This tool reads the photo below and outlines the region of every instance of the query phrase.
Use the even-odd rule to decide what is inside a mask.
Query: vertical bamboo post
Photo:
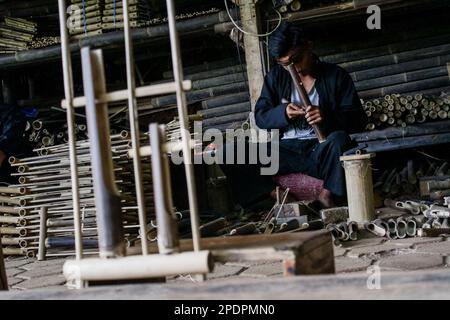
[[[75,128],[74,124],[75,120],[75,115],[73,107],[73,100],[74,96],[72,66],[68,32],[66,24],[67,19],[66,10],[66,0],[58,0],[59,12],[62,58],[65,97],[67,105],[66,111],[67,115],[68,140],[70,160],[72,197],[75,235],[76,260],[82,259],[83,254],[81,225],[80,212],[80,208],[78,172],[77,157]]]
[[[376,154],[370,153],[371,154],[354,155],[342,156],[340,159],[343,163],[345,171],[347,194],[349,213],[349,220],[363,223],[374,220],[375,215],[374,208],[373,186],[371,166],[371,160]]]
[[[106,85],[102,50],[97,50],[91,51],[89,47],[84,47],[81,51],[83,78],[83,83],[86,100],[86,112],[89,134],[93,181],[98,232],[100,257],[105,258],[121,256],[125,256],[125,248],[122,222],[121,203],[121,198],[115,183],[111,150],[110,132],[107,103],[99,101],[99,96],[106,94]]]
[[[158,246],[160,254],[167,254],[179,251],[178,231],[175,222],[173,209],[172,194],[170,175],[169,161],[167,155],[163,152],[162,147],[166,139],[165,126],[152,123],[149,127],[150,138],[152,154],[151,160],[152,164],[152,171],[154,195],[155,206],[158,230]]]
[[[46,259],[46,252],[45,241],[47,237],[47,226],[46,222],[47,218],[47,207],[42,207],[39,213],[40,217],[40,226],[39,235],[38,256],[38,261],[42,261]]]
[[[140,154],[140,132],[139,127],[137,102],[135,92],[136,87],[134,70],[135,66],[133,50],[133,43],[131,33],[131,28],[129,20],[129,15],[128,0],[123,0],[122,3],[123,10],[124,28],[126,59],[126,72],[127,82],[128,100],[129,116],[131,135],[132,145],[136,153],[136,157],[133,158],[133,165],[138,208],[138,212],[140,227],[140,231],[143,238],[141,243],[143,256],[148,254],[148,245],[146,240],[147,228],[147,219],[145,207],[144,188],[142,178],[142,166]]]
[[[186,96],[182,86],[183,78],[183,70],[181,58],[181,52],[179,44],[178,32],[176,28],[174,0],[166,0],[167,8],[171,50],[174,79],[176,87],[177,104],[183,150],[183,158],[184,162],[188,193],[193,243],[194,251],[201,251],[200,242],[199,219],[198,209],[194,170],[191,154],[190,141],[190,135],[189,131],[188,120]]]

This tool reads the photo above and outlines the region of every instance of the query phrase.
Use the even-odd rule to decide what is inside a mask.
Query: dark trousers
[[[345,175],[344,170],[339,159],[343,152],[353,147],[353,143],[347,133],[343,131],[337,131],[328,135],[325,142],[319,143],[317,139],[309,140],[300,140],[294,139],[280,140],[279,145],[279,169],[276,175],[283,175],[291,173],[303,173],[324,181],[324,188],[330,191],[334,195],[338,197],[342,197],[346,196]],[[247,160],[244,164],[225,164],[221,165],[221,169],[226,175],[233,193],[234,200],[244,207],[248,206],[266,197],[276,186],[271,176],[265,175],[261,175],[261,167],[269,165],[263,165],[259,162],[256,164],[249,164]],[[226,145],[224,152],[226,153],[234,145]],[[270,146],[266,148],[270,151]]]

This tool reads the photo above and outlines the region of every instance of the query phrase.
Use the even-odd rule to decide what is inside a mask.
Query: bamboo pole
[[[99,281],[122,280],[156,278],[174,275],[185,274],[205,274],[213,270],[213,265],[212,254],[208,251],[199,251],[195,252],[186,252],[169,255],[160,255],[132,256],[124,258],[108,259],[101,259],[95,258],[78,261],[68,261],[64,264],[63,271],[68,283],[79,283],[85,281]]]

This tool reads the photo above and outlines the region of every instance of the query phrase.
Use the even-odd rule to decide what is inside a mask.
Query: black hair
[[[282,22],[276,31],[272,33],[269,39],[269,43],[268,48],[270,53],[274,58],[278,58],[287,54],[289,50],[297,46],[304,44],[308,39],[306,34],[303,29],[297,26],[293,26],[286,22]]]

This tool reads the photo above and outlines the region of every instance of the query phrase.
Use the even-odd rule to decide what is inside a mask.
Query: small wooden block
[[[270,260],[283,260],[284,271],[284,275],[330,274],[335,273],[333,247],[331,233],[327,230],[318,230],[316,231],[308,231],[293,233],[287,233],[237,236],[231,237],[218,237],[201,239],[201,249],[211,251],[215,261],[226,262]],[[180,251],[193,251],[192,241],[184,239],[180,241]],[[140,254],[140,247],[129,248],[128,255],[133,254]],[[149,253],[157,253],[158,249],[156,244],[153,243],[149,245]]]

